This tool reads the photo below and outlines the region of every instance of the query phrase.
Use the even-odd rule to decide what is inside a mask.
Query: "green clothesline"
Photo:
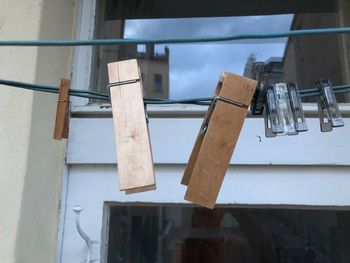
[[[8,86],[36,91],[59,94],[59,88],[57,87],[45,85],[33,84],[16,81],[6,80],[0,80],[0,85]],[[144,100],[145,104],[190,104],[205,105],[209,105],[213,99],[212,97],[199,98],[183,99],[178,100],[162,99],[151,98],[145,97]],[[86,91],[74,89],[70,89],[70,95],[72,96],[109,101],[109,96],[108,94],[90,91]],[[300,95],[302,98],[307,97],[312,97],[320,95],[321,93],[318,89],[314,88],[315,89],[308,89],[300,90]],[[339,86],[333,86],[335,93],[343,93],[350,92],[350,85],[343,85]]]
[[[65,46],[97,46],[108,45],[131,44],[146,44],[150,43],[155,44],[173,44],[196,43],[202,43],[258,39],[267,39],[289,37],[296,37],[312,35],[335,34],[339,34],[350,33],[350,27],[343,27],[341,28],[307,29],[301,30],[295,30],[283,32],[269,33],[262,33],[242,34],[218,37],[206,37],[184,38],[152,39],[104,39],[82,40],[0,40],[0,46],[24,46],[31,47],[38,46],[42,47]],[[26,83],[17,81],[5,80],[0,80],[0,85],[4,85],[37,91],[52,93],[59,93],[59,87]],[[179,103],[186,104],[190,104],[209,105],[213,99],[212,97],[204,98],[196,98],[179,100],[159,99],[149,98],[145,97],[143,101],[147,104],[175,104]],[[72,96],[109,101],[109,95],[107,94],[97,92],[72,89],[70,89],[70,95]],[[320,91],[316,89],[308,89],[306,90],[300,90],[301,97],[311,97],[320,95]],[[350,92],[350,85],[335,86],[334,89],[335,93],[341,93]]]
[[[288,37],[297,37],[309,35],[337,34],[350,33],[350,27],[343,27],[339,28],[308,29],[298,30],[294,30],[282,32],[268,33],[235,34],[235,35],[211,37],[176,38],[152,39],[104,39],[82,40],[0,40],[0,46],[29,46],[27,47],[42,46],[48,47],[51,46],[94,46],[111,45],[134,44],[146,44],[150,43],[155,44],[174,44],[197,43],[222,42],[225,41],[250,40],[255,39],[268,39]]]

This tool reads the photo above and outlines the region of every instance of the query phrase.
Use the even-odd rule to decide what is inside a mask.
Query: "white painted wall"
[[[308,131],[294,136],[280,136],[273,138],[265,138],[264,131],[264,122],[262,118],[247,118],[245,122],[232,159],[231,164],[257,165],[350,165],[350,140],[346,140],[350,132],[350,118],[344,118],[345,126],[340,128],[335,128],[331,133],[320,133],[319,119],[307,117]],[[114,145],[113,125],[111,118],[71,118],[71,130],[67,153],[67,163],[74,164],[115,164],[117,160]],[[150,118],[149,123],[154,162],[158,164],[186,164],[188,160],[202,122],[202,118]]]
[[[32,92],[18,90],[1,86],[0,107],[0,121],[1,125],[0,134],[0,204],[0,262],[14,262],[15,245],[20,214],[21,202],[27,163],[33,96]],[[1,0],[1,6],[6,8],[0,8],[0,39],[7,39],[26,38],[28,39],[37,38],[39,34],[39,26],[40,10],[38,6],[39,1]],[[17,79],[30,82],[33,82],[35,78],[35,66],[38,50],[33,48],[29,49],[7,48],[0,48],[0,77],[7,79]]]
[[[98,112],[84,108],[88,112],[76,111],[77,118],[72,118],[67,154],[69,169],[64,196],[65,206],[60,253],[61,263],[82,262],[86,256],[86,245],[76,230],[74,214],[72,210],[75,205],[80,205],[85,209],[81,214],[81,226],[92,239],[101,243],[94,246],[93,258],[98,259],[105,246],[101,240],[103,229],[103,207],[105,202],[148,203],[162,203],[176,205],[190,205],[184,198],[186,188],[180,182],[202,120],[198,118],[163,117],[149,119],[153,156],[154,156],[157,190],[129,195],[119,191],[116,157],[114,143],[112,119],[105,116],[109,113],[104,109],[99,114],[105,118],[96,118]],[[265,139],[263,120],[258,118],[248,118],[245,123],[229,168],[216,203],[225,206],[244,206],[286,208],[350,209],[350,194],[348,190],[350,185],[350,144],[347,138],[350,133],[350,118],[345,106],[343,110],[346,126],[336,129],[330,133],[320,133],[318,119],[312,118],[313,112],[307,112],[309,132],[297,135]],[[151,115],[156,114],[150,106]],[[88,113],[95,116],[89,118]],[[256,136],[261,136],[261,140]]]
[[[54,262],[58,221],[60,184],[62,172],[64,165],[64,152],[65,142],[52,141],[52,137],[57,95],[40,94],[18,89],[0,86],[0,107],[0,205],[0,262]],[[55,1],[51,0],[0,0],[0,39],[15,39],[72,38],[74,8],[72,0]],[[0,78],[17,80],[26,82],[59,85],[60,77],[70,78],[71,48],[13,48],[0,47]]]
[[[309,207],[316,207],[320,209],[350,209],[350,193],[348,189],[350,184],[349,167],[313,166],[231,166],[226,176],[217,201],[218,204],[236,206],[273,207],[278,208]],[[186,165],[155,165],[157,184],[157,190],[129,195],[119,191],[118,187],[117,170],[115,165],[71,165],[68,178],[67,199],[64,226],[64,232],[60,263],[69,263],[82,262],[86,257],[86,245],[76,230],[75,221],[75,216],[72,210],[75,205],[81,205],[84,209],[80,216],[81,226],[91,239],[100,242],[93,247],[93,259],[99,259],[95,262],[101,262],[100,249],[102,253],[104,248],[103,239],[101,241],[103,220],[103,208],[104,202],[129,202],[162,203],[176,205],[189,205],[188,201],[184,201],[185,187],[179,183]]]

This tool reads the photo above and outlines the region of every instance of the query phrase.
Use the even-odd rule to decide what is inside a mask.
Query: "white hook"
[[[77,230],[79,234],[84,240],[86,242],[87,248],[87,252],[86,259],[83,261],[86,263],[91,263],[95,261],[96,261],[96,259],[92,260],[91,258],[92,254],[92,247],[94,243],[99,243],[96,241],[92,241],[87,235],[81,228],[79,219],[80,213],[83,209],[81,206],[75,206],[74,205],[73,210],[76,216],[76,224]]]

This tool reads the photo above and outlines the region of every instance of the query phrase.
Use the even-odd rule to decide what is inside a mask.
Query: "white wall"
[[[50,95],[1,86],[0,105],[0,240],[0,262],[54,262],[58,222],[60,185],[62,172],[64,165],[64,152],[65,142],[52,141],[52,137],[57,95]],[[14,0],[0,0],[0,39],[23,39],[64,38],[68,39],[72,37],[74,6],[71,0],[58,1],[50,0],[30,0],[26,1]],[[69,78],[71,49],[67,48],[13,48],[0,47],[0,78],[35,83],[45,83],[58,86],[61,77]]]
[[[262,118],[247,118],[245,122],[232,159],[230,164],[252,165],[350,165],[350,142],[347,138],[350,131],[350,118],[344,118],[345,126],[340,128],[335,128],[331,133],[320,133],[319,120],[315,118],[307,118],[308,131],[294,136],[278,136],[274,138],[264,138],[264,122]],[[71,118],[71,130],[67,153],[67,163],[72,164],[115,164],[117,160],[114,145],[113,123],[111,118]],[[201,118],[150,118],[149,123],[154,162],[158,164],[186,164],[188,160],[202,122]]]
[[[86,256],[86,245],[76,230],[74,214],[72,210],[75,205],[80,205],[85,209],[81,214],[81,226],[92,239],[101,243],[93,248],[93,259],[101,258],[100,251],[104,252],[105,244],[101,239],[103,231],[103,207],[105,202],[125,202],[130,203],[139,202],[190,205],[184,198],[186,188],[180,182],[202,120],[198,118],[183,118],[175,117],[151,118],[155,111],[149,106],[151,112],[149,122],[157,185],[158,190],[129,195],[119,191],[116,154],[115,152],[112,119],[107,117],[110,110],[102,109],[99,114],[101,118],[96,118],[98,113],[84,107],[85,113],[76,111],[76,118],[72,118],[67,154],[69,169],[65,194],[66,199],[62,234],[61,259],[60,263],[82,262]],[[309,112],[307,120],[309,131],[295,136],[284,136],[273,138],[264,138],[264,121],[260,118],[250,118],[246,120],[229,168],[216,203],[225,206],[245,206],[282,208],[335,209],[350,209],[350,194],[348,190],[350,185],[350,159],[349,154],[350,142],[347,138],[350,133],[350,120],[347,106],[341,106],[346,126],[335,129],[330,133],[321,133],[319,129],[319,121],[314,118],[315,111]]]
[[[1,125],[0,134],[0,214],[0,262],[13,262],[17,232],[18,221],[19,223],[21,201],[27,162],[33,96],[32,92],[24,91],[1,86],[0,107],[0,121]],[[38,7],[38,1],[1,0],[0,19],[0,39],[20,39],[18,38],[30,39],[37,38],[39,33],[39,24],[40,10]],[[0,77],[6,79],[16,79],[24,81],[33,82],[35,78],[35,66],[37,55],[37,49],[33,48],[22,49],[14,48],[6,48],[0,48]]]

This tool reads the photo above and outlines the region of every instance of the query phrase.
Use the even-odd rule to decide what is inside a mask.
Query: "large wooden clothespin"
[[[155,189],[155,180],[148,124],[146,118],[144,105],[142,84],[140,71],[136,59],[132,59],[108,64],[109,85],[116,142],[116,150],[118,162],[119,185],[121,192],[125,190],[127,194],[132,193],[146,191]]]
[[[236,144],[240,134],[246,115],[257,85],[256,81],[229,73],[223,73],[220,78],[218,85],[216,89],[214,99],[205,116],[201,129],[197,138],[193,149],[181,183],[188,186],[184,199],[208,208],[213,208],[214,206]]]
[[[60,140],[63,138],[68,138],[69,122],[69,105],[70,103],[69,98],[70,80],[66,79],[61,79],[57,106],[54,132],[54,136],[53,136],[55,140]]]

